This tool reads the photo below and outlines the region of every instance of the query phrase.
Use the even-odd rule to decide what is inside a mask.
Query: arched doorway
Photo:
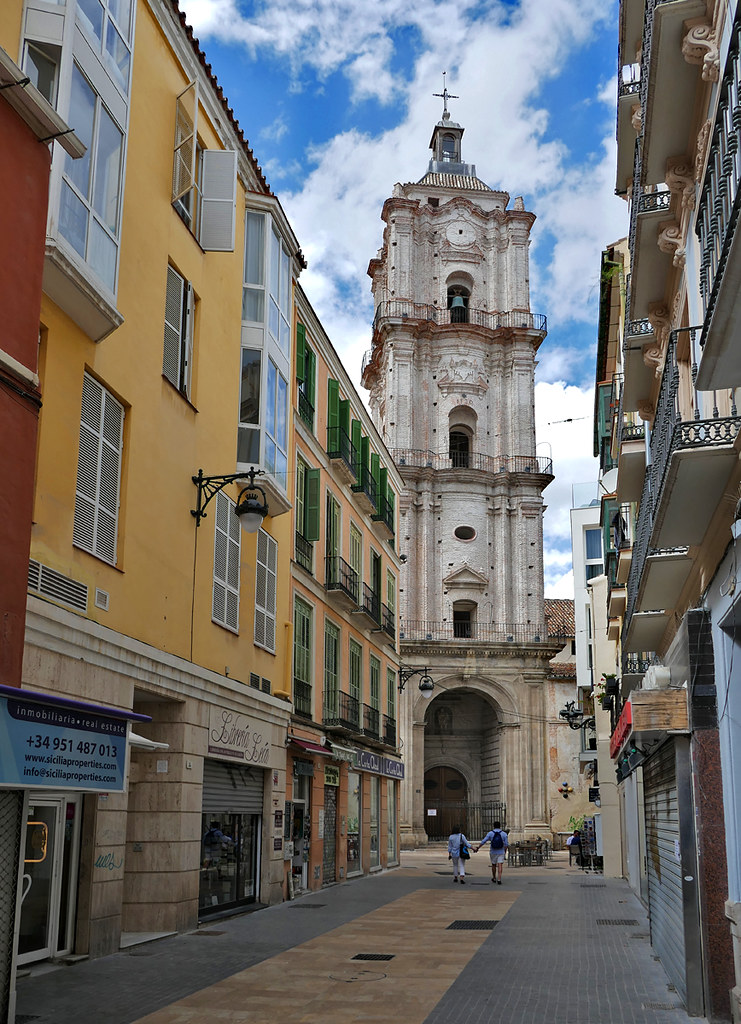
[[[425,827],[429,840],[447,839],[455,827],[461,827],[465,833],[467,827],[466,814],[468,803],[468,788],[464,775],[448,765],[439,765],[425,771],[424,783]]]

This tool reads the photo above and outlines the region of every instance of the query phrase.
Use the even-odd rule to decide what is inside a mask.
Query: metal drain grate
[[[457,920],[448,925],[446,930],[490,930],[494,928],[498,922],[494,920]]]
[[[292,905],[292,909],[314,909],[319,908],[326,907],[326,904],[322,903],[294,903]]]
[[[608,887],[605,883],[581,883],[580,886],[581,888],[590,889],[600,889]]]
[[[632,919],[596,919],[596,925],[613,925],[636,926],[639,924],[638,920]]]
[[[189,934],[194,937],[203,936],[218,936],[226,934],[224,931],[216,930],[200,930]]]
[[[359,953],[350,958],[353,960],[372,961],[389,961],[394,959],[395,955],[391,954],[371,953]]]
[[[680,1010],[684,1009],[683,1004],[675,1003],[644,1002],[640,1005],[642,1009],[651,1010]]]

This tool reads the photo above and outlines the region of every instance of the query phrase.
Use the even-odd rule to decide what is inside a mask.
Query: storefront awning
[[[330,745],[323,746],[315,742],[307,740],[289,736],[288,740],[290,744],[294,745],[304,752],[312,754],[320,754],[326,756],[332,756],[332,749]]]
[[[133,732],[129,732],[128,741],[131,748],[136,749],[152,751],[157,750],[169,750],[169,743],[158,742]]]

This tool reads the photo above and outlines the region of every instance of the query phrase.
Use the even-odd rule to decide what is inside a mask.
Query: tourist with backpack
[[[501,829],[500,821],[495,821],[492,829],[476,846],[475,853],[488,842],[490,846],[490,857],[492,872],[492,882],[501,885],[503,868],[508,846],[508,837],[506,832]]]

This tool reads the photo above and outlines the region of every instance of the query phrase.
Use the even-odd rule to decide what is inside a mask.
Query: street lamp
[[[426,666],[424,669],[399,669],[399,693],[403,692],[406,684],[409,679],[416,675],[421,676],[418,686],[419,692],[424,699],[430,699],[434,689],[434,683],[428,673]]]
[[[190,510],[196,521],[196,527],[200,526],[201,519],[207,515],[205,509],[212,498],[228,484],[236,481],[247,482],[238,495],[235,512],[244,531],[249,534],[256,533],[269,511],[266,494],[263,488],[254,482],[255,476],[264,474],[263,470],[255,470],[253,466],[247,473],[243,472],[226,475],[204,476],[202,468],[192,479],[198,490],[196,508]]]

